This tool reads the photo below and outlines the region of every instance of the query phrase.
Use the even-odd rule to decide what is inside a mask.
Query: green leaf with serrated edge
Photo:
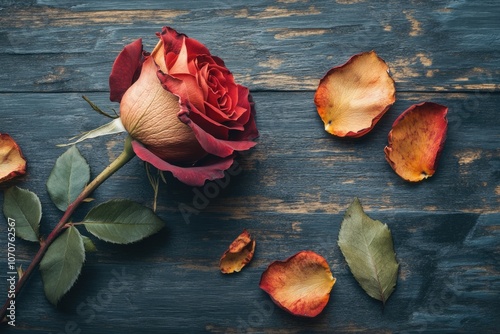
[[[83,242],[84,244],[84,248],[86,252],[93,252],[97,251],[97,249],[95,245],[91,239],[87,237],[82,235]]]
[[[40,201],[36,194],[30,191],[14,186],[5,191],[4,195],[3,212],[9,223],[14,221],[16,236],[22,239],[35,242],[39,241],[39,225],[42,214],[42,210]]]
[[[105,241],[120,244],[126,244],[135,242],[147,237],[159,231],[164,225],[163,221],[150,209],[144,206],[129,200],[120,199],[109,201],[94,207],[87,215],[82,222],[85,226],[87,230],[95,236]]]
[[[79,275],[85,259],[85,253],[83,240],[79,232],[74,226],[70,226],[51,244],[40,263],[40,270],[44,286],[44,290],[47,298],[52,304],[56,305],[63,295],[73,286]]]
[[[353,275],[358,282],[368,295],[385,303],[395,288],[399,266],[396,260],[391,233],[387,226],[379,221],[372,219],[365,214],[359,201],[356,197],[347,210],[344,217],[339,233],[338,244],[346,260]]]
[[[90,168],[86,161],[75,146],[72,146],[56,160],[55,165],[50,174],[46,184],[50,197],[59,210],[65,211],[69,205],[77,198],[89,181],[90,177]]]

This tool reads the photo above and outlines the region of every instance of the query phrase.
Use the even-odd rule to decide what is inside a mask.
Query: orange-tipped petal
[[[260,288],[267,292],[275,303],[285,310],[295,315],[307,317],[315,317],[322,311],[328,302],[331,290],[336,280],[333,276],[328,264],[324,258],[316,253],[311,251],[302,251],[283,261],[276,261],[270,264],[266,271],[262,274],[260,282]]]
[[[443,148],[446,137],[448,107],[430,102],[425,102],[412,106],[406,110],[396,119],[388,136],[388,146],[384,148],[386,159],[397,174],[406,180],[413,182],[417,182],[432,176],[435,172],[439,155]]]
[[[22,153],[20,148],[10,135],[6,134],[0,134],[0,183],[11,179],[17,176],[24,175],[26,172],[26,161]]]
[[[226,252],[221,257],[219,265],[221,272],[227,274],[231,273],[238,272],[247,264],[252,260],[255,249],[256,242],[245,229],[231,244]]]
[[[320,82],[314,98],[318,113],[325,125],[325,131],[340,137],[359,137],[369,132],[395,101],[395,86],[394,81],[389,74],[389,69],[384,60],[377,56],[376,51],[369,51],[352,56],[345,64],[330,69]]]

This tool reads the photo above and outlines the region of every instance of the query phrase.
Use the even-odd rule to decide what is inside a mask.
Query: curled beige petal
[[[17,176],[24,175],[26,172],[26,161],[22,153],[20,148],[10,135],[6,134],[0,134],[0,183],[7,181]]]
[[[231,244],[228,249],[223,255],[220,260],[219,266],[222,273],[228,274],[241,271],[242,268],[252,260],[255,250],[256,242],[245,229]]]
[[[191,128],[179,120],[178,113],[180,111],[179,98],[169,92],[163,88],[157,76],[157,66],[150,56],[143,64],[140,77],[123,95],[120,106],[120,115],[123,124],[128,133],[159,157],[172,163],[180,162],[185,163],[194,162],[205,156],[206,152],[202,149]]]
[[[160,39],[154,49],[151,53],[151,57],[153,57],[156,64],[160,70],[164,73],[168,73],[168,70],[165,61],[165,49],[162,40]]]
[[[336,280],[333,276],[325,259],[316,253],[311,251],[302,251],[283,261],[276,261],[270,264],[266,271],[262,274],[260,282],[260,288],[267,292],[275,303],[285,310],[295,315],[307,317],[316,317],[324,308],[328,302],[331,290]]]
[[[417,182],[432,176],[435,172],[439,155],[443,148],[446,137],[448,107],[430,102],[424,102],[413,106],[406,110],[396,119],[388,136],[388,146],[384,148],[386,159],[397,174],[407,181]]]
[[[369,132],[395,101],[395,86],[394,81],[389,74],[389,69],[386,63],[372,51],[354,55],[345,64],[333,68],[321,79],[314,98],[318,113],[325,125],[325,131],[340,137],[359,137]]]

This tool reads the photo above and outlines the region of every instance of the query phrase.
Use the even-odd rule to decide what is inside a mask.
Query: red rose
[[[134,140],[131,145],[139,158],[150,163],[160,170],[172,172],[175,177],[188,185],[201,186],[205,181],[224,177],[224,171],[232,165],[236,151],[246,151],[257,144],[253,141],[258,135],[254,118],[255,112],[248,88],[235,83],[233,76],[220,58],[211,55],[208,49],[197,41],[168,27],[164,27],[161,33],[156,33],[160,40],[151,54],[143,51],[141,39],[127,45],[115,60],[110,77],[110,100],[120,102],[120,117],[125,128]]]

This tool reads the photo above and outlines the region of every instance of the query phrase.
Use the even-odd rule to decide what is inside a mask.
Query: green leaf
[[[135,202],[128,200],[112,200],[95,207],[88,213],[83,222],[87,230],[95,236],[105,241],[120,244],[126,244],[135,242],[147,237],[159,231],[164,225],[161,219],[150,209]]]
[[[399,266],[396,260],[391,233],[386,224],[380,222],[372,219],[365,214],[359,201],[356,197],[347,210],[342,223],[339,234],[338,244],[348,264],[351,271],[355,278],[368,295],[385,303],[395,288]]]
[[[86,161],[74,145],[57,159],[54,167],[46,183],[47,189],[52,200],[60,211],[65,211],[69,205],[77,198],[89,181],[90,177],[90,168]]]
[[[97,251],[97,249],[95,245],[90,238],[87,237],[82,235],[83,242],[84,244],[84,248],[86,252],[93,252]]]
[[[63,295],[73,286],[79,275],[85,259],[85,253],[83,240],[79,232],[74,226],[70,226],[51,244],[40,263],[40,270],[44,285],[45,295],[52,304],[56,305]]]
[[[3,212],[6,218],[10,222],[14,220],[16,236],[22,239],[35,242],[39,241],[39,225],[42,214],[42,210],[40,201],[36,194],[27,190],[14,186],[5,191],[4,197]]]

